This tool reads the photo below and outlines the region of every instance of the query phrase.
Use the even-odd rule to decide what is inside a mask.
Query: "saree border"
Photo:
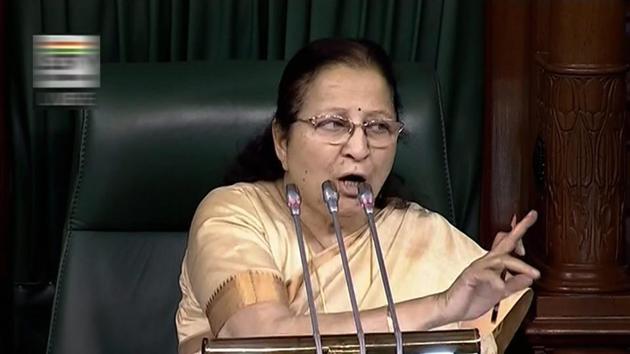
[[[210,324],[213,333],[217,335],[229,318],[242,308],[259,303],[272,301],[288,303],[287,291],[283,281],[279,275],[271,272],[247,271],[232,276],[225,280],[217,289],[210,298],[207,303],[205,312]]]

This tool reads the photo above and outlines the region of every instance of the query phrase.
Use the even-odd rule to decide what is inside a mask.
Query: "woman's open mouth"
[[[340,178],[338,181],[338,186],[337,186],[340,196],[343,196],[352,198],[356,198],[358,194],[358,184],[367,180],[363,176],[354,174],[350,174]]]

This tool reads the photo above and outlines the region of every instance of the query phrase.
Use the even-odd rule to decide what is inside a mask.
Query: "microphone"
[[[322,183],[322,191],[323,199],[332,218],[334,228],[339,249],[345,278],[348,290],[354,320],[361,354],[366,354],[366,349],[365,336],[362,327],[356,297],[354,290],[349,264],[337,215],[338,209],[338,193],[330,180],[327,180]]]
[[[370,233],[373,241],[380,274],[384,288],[387,301],[388,310],[388,314],[391,319],[396,341],[396,354],[402,354],[403,346],[402,335],[397,318],[395,306],[387,273],[374,219],[374,197],[372,191],[371,186],[365,182],[361,182],[358,186],[358,199],[367,217]]]
[[[313,338],[315,342],[317,354],[323,354],[321,336],[319,330],[318,322],[313,293],[310,274],[307,262],[304,242],[304,238],[299,217],[300,213],[301,200],[298,188],[295,184],[287,184],[286,189],[287,204],[291,213],[293,222],[295,226],[298,245],[303,272],[310,317],[312,326]]]

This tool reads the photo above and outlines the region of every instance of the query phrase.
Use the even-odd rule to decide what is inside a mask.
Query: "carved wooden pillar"
[[[550,49],[548,54],[541,53],[536,58],[540,66],[541,86],[538,95],[541,108],[538,112],[543,123],[542,140],[547,158],[544,193],[546,234],[549,251],[546,263],[550,266],[541,282],[541,286],[550,291],[587,293],[624,290],[630,288],[622,238],[622,215],[624,160],[623,138],[625,85],[624,78],[626,67],[623,60],[622,42],[623,30],[623,1],[582,1],[579,7],[574,0],[556,0],[551,3]],[[601,14],[594,21],[591,10]]]
[[[623,47],[624,0],[538,0],[535,14],[538,22],[537,31],[546,33],[543,39],[535,45],[532,119],[540,125],[534,169],[539,178],[537,205],[541,212],[541,237],[534,260],[542,271],[534,319],[527,329],[527,333],[538,352],[570,353],[593,352],[624,352],[630,348],[630,282],[623,232],[623,192],[625,180],[624,145],[625,76],[626,70]]]

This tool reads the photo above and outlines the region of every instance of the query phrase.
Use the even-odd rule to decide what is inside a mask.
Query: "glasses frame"
[[[361,127],[365,136],[370,144],[370,138],[366,130],[370,125],[376,122],[383,122],[384,120],[368,120],[361,123],[355,123],[343,116],[336,114],[319,114],[306,118],[296,118],[296,122],[300,122],[309,124],[313,127],[314,131],[317,131],[317,124],[319,119],[334,117],[349,123],[349,128],[347,131],[346,138],[339,141],[341,142],[327,142],[332,145],[344,145],[352,137],[357,127]],[[399,121],[390,120],[386,120],[388,122],[395,123],[398,127],[390,136],[392,137],[391,142],[386,145],[377,147],[386,147],[394,143],[398,138],[404,129],[404,123]]]

